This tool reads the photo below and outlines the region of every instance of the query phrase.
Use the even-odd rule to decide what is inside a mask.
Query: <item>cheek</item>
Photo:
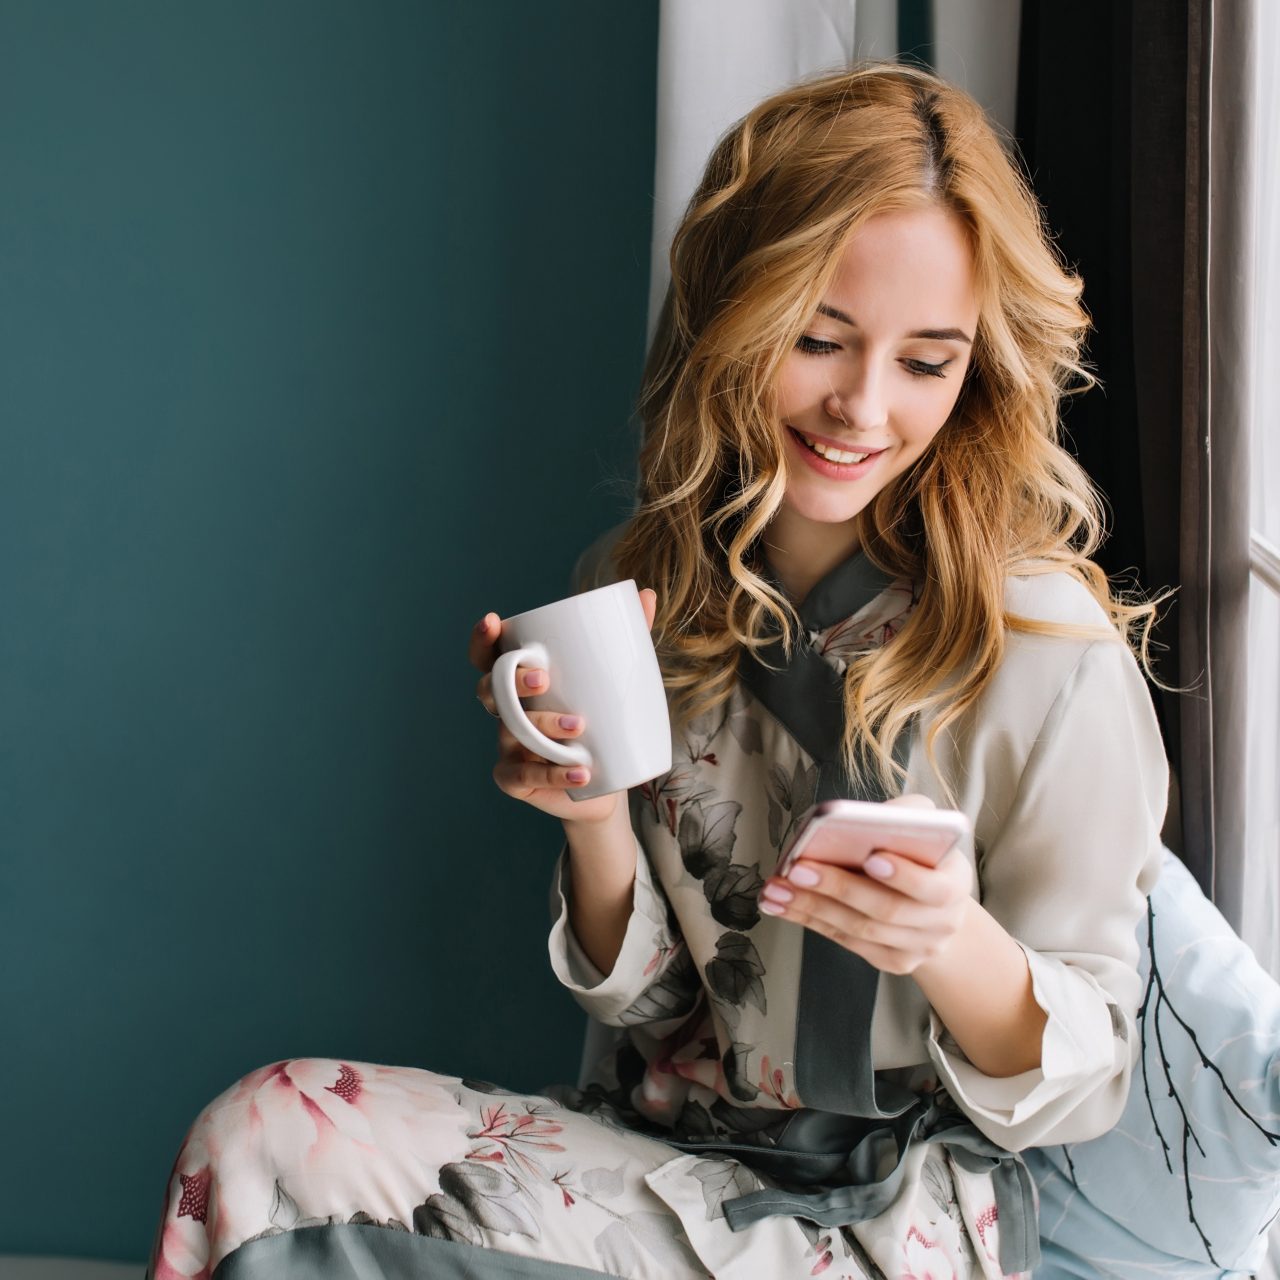
[[[959,388],[953,389],[952,385],[945,385],[920,396],[903,422],[903,429],[909,445],[923,449],[930,445],[949,420],[959,398]]]
[[[779,369],[775,382],[776,400],[779,417],[785,420],[812,410],[830,395],[832,387],[832,370],[822,368],[819,360],[791,355],[785,359]]]

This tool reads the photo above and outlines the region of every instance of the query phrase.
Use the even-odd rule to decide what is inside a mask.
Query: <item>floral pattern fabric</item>
[[[203,1110],[181,1147],[171,1179],[167,1205],[148,1273],[150,1280],[210,1280],[221,1261],[243,1245],[281,1233],[352,1224],[415,1235],[421,1240],[424,1274],[430,1274],[431,1241],[444,1240],[640,1280],[676,1280],[712,1276],[741,1280],[809,1276],[947,1280],[972,1271],[971,1237],[990,1239],[995,1225],[978,1186],[954,1183],[944,1163],[924,1158],[902,1232],[822,1230],[792,1219],[772,1219],[735,1234],[724,1223],[723,1201],[765,1185],[761,1177],[735,1161],[674,1154],[667,1145],[636,1133],[601,1111],[589,1116],[543,1096],[526,1096],[421,1070],[305,1058],[273,1064],[246,1077]]]

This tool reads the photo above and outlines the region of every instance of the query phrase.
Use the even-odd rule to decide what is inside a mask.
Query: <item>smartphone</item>
[[[898,853],[932,868],[956,845],[971,841],[971,828],[967,816],[958,810],[930,809],[863,801],[831,800],[817,805],[807,816],[775,874],[784,877],[797,859],[807,858],[856,870],[875,849]]]

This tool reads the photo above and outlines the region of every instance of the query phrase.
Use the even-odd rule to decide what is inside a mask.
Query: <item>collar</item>
[[[796,611],[804,628],[809,631],[823,631],[838,622],[853,615],[891,585],[893,577],[872,563],[864,550],[860,549],[835,566],[814,585]],[[782,585],[765,559],[761,575],[782,591]]]

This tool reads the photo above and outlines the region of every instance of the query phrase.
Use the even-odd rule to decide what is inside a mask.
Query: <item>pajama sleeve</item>
[[[1087,646],[1067,675],[1031,743],[1020,776],[1009,781],[1010,808],[978,862],[982,905],[1024,948],[1035,998],[1047,1016],[1040,1067],[1013,1077],[991,1078],[972,1066],[931,1010],[928,1051],[956,1102],[985,1134],[1007,1149],[1087,1140],[1110,1129],[1123,1109],[1136,1056],[1135,1014],[1140,1000],[1137,929],[1161,862],[1160,830],[1167,797],[1167,761],[1145,682],[1129,649],[1119,641],[1099,640]]]
[[[571,887],[567,849],[562,852],[553,877],[551,896],[552,926],[548,944],[553,972],[574,998],[595,1020],[614,1027],[655,1023],[682,1016],[692,1007],[700,982],[663,893],[642,846],[637,839],[637,865],[631,912],[620,952],[611,972],[606,976],[586,957],[568,922]]]

